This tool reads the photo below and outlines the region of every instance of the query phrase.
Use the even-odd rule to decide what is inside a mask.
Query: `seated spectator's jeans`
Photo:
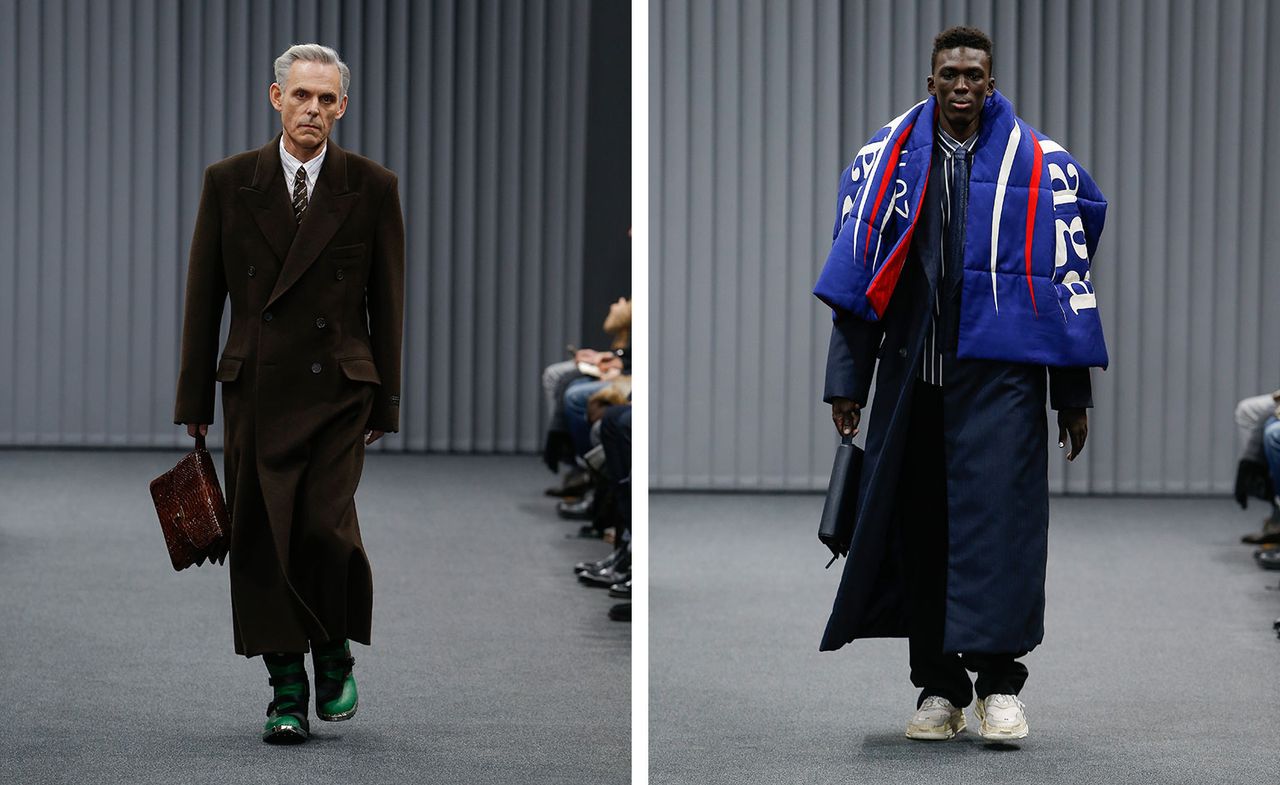
[[[592,394],[609,386],[610,382],[588,379],[581,379],[570,384],[564,395],[564,405],[563,409],[567,428],[574,446],[575,453],[579,456],[585,455],[591,448],[591,426],[587,418],[587,403]]]
[[[1263,450],[1271,475],[1273,486],[1280,495],[1280,421],[1274,415],[1267,419],[1263,429]]]

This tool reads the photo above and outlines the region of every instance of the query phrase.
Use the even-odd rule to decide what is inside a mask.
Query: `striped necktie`
[[[306,171],[304,166],[299,166],[296,174],[293,188],[292,205],[295,215],[296,222],[300,223],[302,216],[308,205]]]

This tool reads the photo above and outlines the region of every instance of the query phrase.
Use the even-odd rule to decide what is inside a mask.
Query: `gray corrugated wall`
[[[830,243],[837,175],[868,136],[923,95],[932,37],[949,24],[977,24],[994,37],[996,82],[1025,119],[1061,143],[1088,167],[1112,204],[1093,274],[1111,352],[1111,370],[1093,373],[1096,405],[1085,455],[1070,466],[1053,450],[1051,488],[1092,494],[1228,492],[1235,472],[1236,436],[1232,414],[1236,399],[1280,386],[1280,335],[1272,302],[1280,293],[1280,226],[1264,196],[1265,173],[1277,171],[1280,75],[1270,65],[1267,42],[1280,39],[1280,9],[1261,0],[1089,2],[750,0],[654,0],[650,5],[652,387],[651,482],[654,488],[824,489],[835,442],[827,407],[819,403],[830,315],[809,294]]]
[[[385,439],[386,448],[478,452],[541,449],[541,367],[576,339],[581,320],[582,226],[588,0],[377,2],[94,0],[0,0],[0,73],[7,74],[11,103],[0,116],[0,365],[0,445],[170,445],[190,442],[171,424],[188,245],[205,165],[264,143],[280,129],[266,97],[274,58],[292,42],[317,41],[335,46],[352,69],[349,108],[334,134],[337,142],[398,172],[407,233],[407,281],[401,434]]]

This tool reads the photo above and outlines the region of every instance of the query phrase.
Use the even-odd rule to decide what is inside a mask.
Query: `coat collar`
[[[360,196],[349,189],[347,154],[330,138],[324,163],[307,209],[300,224],[296,222],[282,172],[279,150],[280,138],[279,134],[259,150],[252,183],[239,190],[252,209],[254,219],[270,246],[282,263],[280,273],[268,302],[267,308],[289,289],[315,261],[341,226]]]

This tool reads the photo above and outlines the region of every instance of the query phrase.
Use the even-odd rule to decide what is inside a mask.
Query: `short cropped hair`
[[[274,61],[274,70],[276,82],[284,90],[291,66],[297,61],[314,62],[337,66],[341,79],[341,97],[347,96],[350,80],[350,69],[340,58],[335,50],[327,46],[311,43],[313,44],[295,44],[291,46]]]
[[[994,72],[992,55],[993,43],[989,36],[979,28],[964,26],[954,26],[939,33],[934,39],[930,65],[931,73],[939,53],[945,50],[964,47],[980,50],[987,54],[989,62],[988,68],[989,74]]]

